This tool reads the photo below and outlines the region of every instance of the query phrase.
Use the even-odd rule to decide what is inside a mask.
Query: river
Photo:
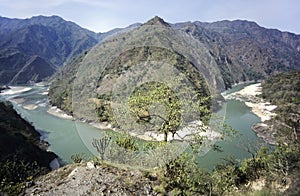
[[[49,105],[46,93],[47,91],[47,87],[35,86],[30,86],[31,90],[24,92],[20,92],[12,94],[5,94],[0,96],[1,100],[12,100],[15,109],[20,115],[34,126],[42,135],[42,139],[46,141],[50,144],[49,150],[55,153],[59,156],[59,160],[61,164],[72,163],[71,155],[85,153],[86,157],[92,157],[96,150],[93,148],[91,143],[86,143],[83,141],[91,141],[91,138],[96,138],[101,136],[102,132],[87,123],[76,122],[70,119],[65,119],[59,118],[48,113]],[[256,123],[260,122],[260,119],[252,113],[250,109],[242,102],[235,100],[228,100],[219,112],[219,114],[225,114],[226,123],[239,131],[240,135],[241,136],[216,142],[217,145],[221,147],[222,152],[211,150],[203,156],[199,157],[200,165],[210,169],[225,158],[232,157],[241,160],[252,156],[244,150],[246,146],[256,146],[261,141],[251,129],[251,126]],[[246,85],[239,85],[224,93],[230,93],[239,90]],[[27,105],[36,106],[36,108],[25,109]],[[79,131],[84,129],[84,134]]]

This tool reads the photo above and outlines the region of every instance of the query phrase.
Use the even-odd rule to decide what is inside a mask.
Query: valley
[[[119,28],[103,33],[95,33],[57,16],[39,16],[24,20],[0,17],[0,65],[1,103],[11,104],[7,118],[3,111],[2,129],[18,139],[23,132],[21,124],[19,132],[9,132],[14,123],[6,119],[18,119],[29,126],[36,135],[27,141],[35,144],[39,142],[49,144],[46,149],[41,143],[42,156],[50,156],[41,164],[42,157],[36,160],[41,166],[54,169],[61,168],[38,178],[39,174],[29,175],[15,184],[6,181],[6,177],[0,180],[0,192],[35,194],[44,193],[40,186],[50,190],[54,194],[61,192],[87,194],[109,191],[129,193],[135,190],[148,195],[162,194],[181,195],[200,194],[205,195],[242,194],[255,192],[273,194],[277,191],[283,194],[293,194],[299,191],[297,187],[299,176],[299,105],[300,35],[262,27],[253,22],[242,20],[213,22],[209,23],[196,21],[171,24],[156,16],[143,24],[137,23],[124,28]],[[85,179],[85,173],[93,180],[102,175],[110,176],[108,188],[99,181],[96,187],[79,179]],[[23,147],[7,144],[21,154]],[[262,183],[263,187],[259,189],[254,188],[256,183]],[[74,190],[70,187],[75,184],[82,188]],[[57,193],[52,187],[61,187]],[[136,178],[141,178],[143,182],[138,182]],[[4,144],[0,150],[7,149]],[[4,165],[10,163],[1,160]],[[25,136],[32,135],[25,131]],[[118,177],[122,183],[118,185]],[[35,181],[30,185],[23,185]]]
[[[17,87],[21,89],[13,94],[2,95],[2,98],[9,100],[14,104],[14,108],[20,113],[23,118],[32,123],[39,130],[43,130],[45,134],[41,137],[50,144],[49,149],[51,151],[58,155],[60,159],[61,165],[72,163],[71,155],[78,153],[85,153],[87,157],[97,156],[97,151],[92,145],[92,139],[102,137],[104,130],[98,129],[90,124],[66,118],[58,112],[55,112],[55,116],[47,111],[52,108],[46,97],[47,87],[41,87],[33,86],[31,90],[28,91],[29,87]],[[222,158],[224,158],[230,154],[233,155],[239,159],[243,159],[251,156],[241,148],[245,145],[256,144],[259,140],[251,129],[251,126],[256,123],[260,122],[259,118],[253,114],[249,108],[242,102],[232,100],[228,100],[228,102],[223,104],[222,109],[218,112],[222,118],[227,119],[229,125],[235,129],[241,131],[242,136],[234,139],[230,138],[228,142],[224,141],[219,141],[224,152],[222,153],[207,150],[202,156],[203,166],[212,169]],[[33,103],[35,107],[34,109],[29,109],[25,107]],[[238,90],[245,85],[243,85],[234,87]],[[16,102],[21,99],[23,102]],[[22,92],[23,89],[26,92]],[[233,90],[231,89],[231,94]]]

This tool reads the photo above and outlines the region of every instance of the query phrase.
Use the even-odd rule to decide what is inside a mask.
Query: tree
[[[181,116],[180,111],[180,103],[177,97],[174,96],[174,94],[166,85],[158,83],[149,83],[144,85],[135,91],[130,98],[129,102],[131,113],[135,116],[137,123],[146,123],[153,124],[158,131],[164,133],[164,141],[167,142],[167,138],[169,131],[174,135],[180,124],[180,120]],[[156,103],[161,104],[155,108],[151,108]],[[157,127],[158,124],[161,127]]]
[[[100,154],[101,160],[104,160],[106,151],[110,143],[111,139],[111,137],[104,135],[106,136],[102,136],[104,137],[98,139],[98,140],[94,138],[93,139],[92,145],[96,148],[99,154]]]
[[[177,94],[168,85],[160,83],[154,82],[144,84],[135,90],[131,95],[129,101],[130,111],[132,115],[136,120],[137,123],[146,124],[151,127],[152,130],[157,131],[164,134],[164,141],[167,142],[168,140],[168,134],[171,133],[174,139],[175,133],[189,122],[196,120],[204,119],[205,116],[209,115],[210,111],[209,112],[210,105],[209,103],[210,97],[203,97],[199,94],[195,94],[194,97],[187,97],[183,100],[179,98]],[[186,88],[180,93],[186,93],[191,87]]]

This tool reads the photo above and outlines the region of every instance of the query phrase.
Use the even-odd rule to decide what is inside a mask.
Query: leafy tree
[[[202,116],[203,121],[210,113],[209,109],[210,107],[209,97],[204,97],[199,94],[195,94],[195,97],[184,97],[187,99],[180,99],[177,94],[172,90],[165,84],[155,82],[151,82],[143,85],[136,89],[131,95],[129,101],[130,111],[132,115],[136,120],[137,123],[146,124],[152,128],[152,130],[157,131],[164,134],[164,141],[167,142],[168,140],[168,134],[171,133],[173,137],[180,127],[187,125],[187,122],[190,122],[194,120],[200,120]],[[188,91],[190,87],[184,87],[188,88],[183,91]],[[183,115],[188,113],[188,115]]]
[[[195,158],[196,157],[189,153],[184,153],[169,163],[169,171],[167,175],[160,175],[162,182],[159,186],[155,187],[156,191],[163,194],[180,195],[206,195],[211,194],[212,188],[212,179],[210,174],[205,170],[198,167],[197,162]]]
[[[36,163],[38,162],[31,162],[25,161],[20,159],[15,156],[12,160],[9,159],[3,162],[0,162],[0,193],[6,193],[12,195],[21,194],[26,187],[25,186],[26,182],[32,181],[33,179],[34,178],[44,173],[45,173],[45,169],[41,167]]]
[[[138,123],[151,123],[155,125],[159,124],[158,131],[164,133],[164,141],[167,142],[167,138],[169,131],[174,135],[180,124],[181,112],[180,114],[181,109],[179,100],[175,97],[173,92],[165,85],[157,83],[154,84],[148,84],[143,86],[139,89],[134,92],[129,101],[131,112],[135,117]],[[156,103],[161,103],[160,107],[154,108],[157,111],[152,112],[150,107]],[[165,111],[159,110],[164,109]],[[159,113],[166,113],[162,114]]]

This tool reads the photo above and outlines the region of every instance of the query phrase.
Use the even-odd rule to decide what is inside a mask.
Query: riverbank
[[[167,141],[177,140],[178,141],[189,140],[193,139],[192,137],[196,135],[200,136],[208,140],[217,140],[221,138],[222,134],[218,132],[211,130],[207,127],[204,127],[200,121],[194,121],[196,122],[191,122],[190,124],[183,128],[177,131],[174,135],[174,137],[172,133],[169,133],[167,137]],[[130,135],[137,138],[148,141],[164,141],[164,134],[162,133],[151,131],[146,131],[142,133],[137,133],[133,132],[127,133]],[[96,128],[101,129],[103,130],[108,129],[112,130],[116,132],[121,132],[121,130],[112,127],[112,125],[106,122],[99,123],[93,122],[88,124]]]
[[[48,113],[59,118],[66,119],[74,120],[74,117],[70,115],[69,115],[60,109],[56,106],[54,106],[50,107],[47,111]]]
[[[261,123],[258,123],[252,126],[253,131],[257,133],[257,136],[262,138],[266,143],[272,144],[276,144],[276,140],[274,136],[270,126],[264,122],[271,120],[275,115],[276,117],[276,113],[272,112],[278,107],[276,105],[272,105],[268,102],[267,102],[258,96],[261,95],[262,91],[261,83],[255,83],[257,84],[252,84],[245,87],[239,91],[227,95],[223,95],[225,99],[232,99],[241,101],[245,103],[245,105],[251,108],[252,112],[256,115],[261,119]]]
[[[262,93],[261,84],[262,83],[255,83],[257,84],[252,84],[242,89],[241,90],[224,96],[225,99],[233,99],[245,102],[246,105],[251,108],[253,113],[257,115],[261,120],[263,122],[269,120],[276,115],[273,111],[278,106],[272,105],[268,102],[265,101],[261,98],[257,96]]]
[[[0,95],[11,95],[21,93],[26,92],[32,89],[31,87],[15,86],[8,86],[8,88],[1,91]]]

